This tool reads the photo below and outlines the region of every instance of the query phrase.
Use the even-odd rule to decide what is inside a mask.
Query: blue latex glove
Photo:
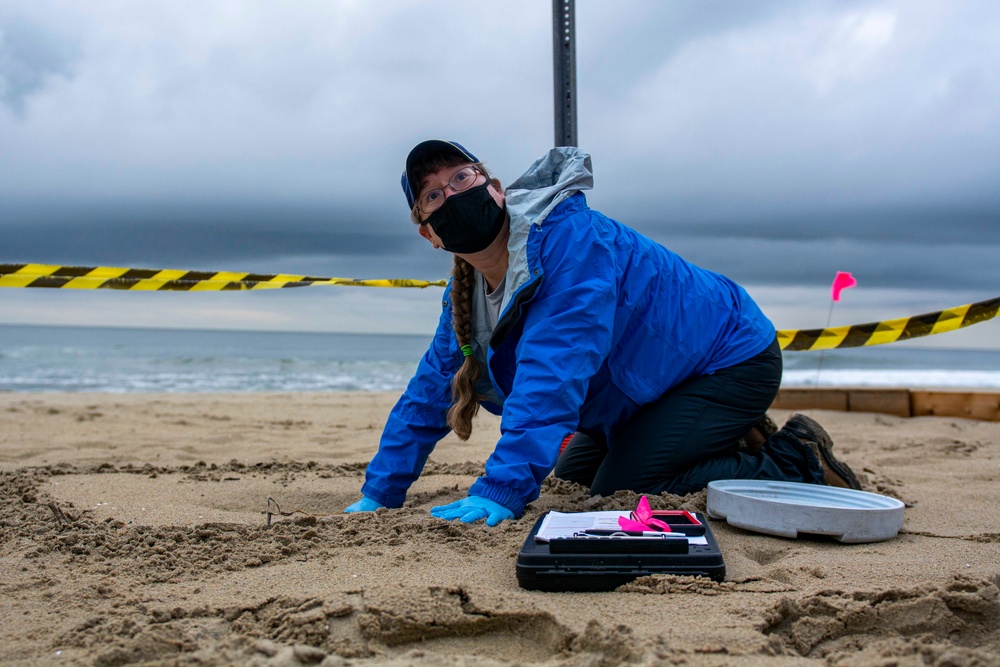
[[[344,513],[363,512],[372,512],[385,506],[380,503],[363,495],[360,500],[356,502],[344,509]]]
[[[491,500],[478,496],[469,496],[458,501],[442,506],[433,507],[430,511],[432,516],[448,520],[459,519],[465,523],[471,523],[485,518],[488,526],[495,526],[504,520],[514,518],[513,512],[507,508]]]

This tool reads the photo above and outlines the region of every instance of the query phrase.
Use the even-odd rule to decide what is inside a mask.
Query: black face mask
[[[506,219],[505,210],[499,206],[487,190],[489,182],[474,187],[467,191],[449,196],[442,207],[430,215],[425,222],[430,225],[442,242],[444,249],[454,253],[466,254],[479,252],[487,248],[498,236]]]

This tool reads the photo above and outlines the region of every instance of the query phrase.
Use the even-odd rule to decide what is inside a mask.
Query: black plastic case
[[[586,551],[577,543],[571,550],[553,554],[549,542],[536,542],[535,536],[545,515],[536,521],[517,557],[516,575],[520,588],[553,592],[570,591],[610,591],[641,576],[660,574],[703,576],[722,582],[725,576],[725,566],[721,552],[704,515],[700,513],[693,514],[704,527],[705,545],[691,544],[685,553],[672,553],[665,551],[650,551],[642,547],[631,551],[629,542],[624,540],[615,542],[615,548],[608,548],[609,541],[602,541],[600,551]],[[650,552],[639,553],[638,549]]]

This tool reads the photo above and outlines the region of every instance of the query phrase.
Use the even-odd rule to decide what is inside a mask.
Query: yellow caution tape
[[[1000,306],[1000,296],[988,300],[916,316],[865,324],[810,330],[785,330],[777,332],[780,348],[789,351],[806,351],[879,345],[952,331],[997,317]]]
[[[36,264],[0,264],[0,287],[15,288],[36,287],[78,289],[115,289],[141,291],[198,291],[253,290],[325,285],[425,288],[431,286],[446,286],[446,280],[431,281],[408,279],[357,279],[318,277],[284,274],[256,274],[233,272],[207,272],[161,269],[138,269],[107,267],[76,267]],[[997,317],[1000,306],[1000,297],[917,316],[864,324],[811,330],[781,330],[777,332],[780,349],[788,351],[806,351],[879,345],[952,331]]]
[[[113,289],[143,291],[206,291],[274,289],[321,285],[333,285],[379,287],[404,287],[425,288],[431,286],[445,286],[446,280],[430,281],[408,279],[358,279],[319,277],[284,274],[257,274],[233,272],[212,272],[159,269],[138,269],[107,267],[79,267],[37,264],[0,264],[0,287],[17,288],[34,287],[76,289]]]

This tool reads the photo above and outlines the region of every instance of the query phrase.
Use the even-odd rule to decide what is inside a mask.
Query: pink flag
[[[839,302],[841,293],[844,289],[856,286],[857,282],[850,272],[846,272],[838,271],[833,282],[831,290],[831,294],[833,302]]]
[[[643,495],[640,499],[636,510],[630,513],[630,518],[620,517],[618,521],[620,528],[627,531],[658,531],[671,532],[668,525],[663,521],[653,518],[651,508],[645,495]]]

